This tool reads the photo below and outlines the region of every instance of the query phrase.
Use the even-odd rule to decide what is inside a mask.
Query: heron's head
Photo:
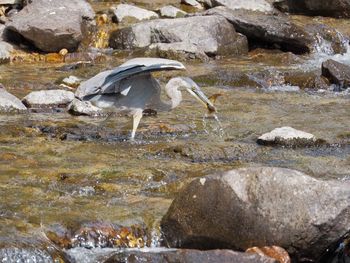
[[[179,92],[179,95],[181,99],[181,94],[180,89],[184,89],[190,93],[193,96],[201,103],[211,112],[216,112],[216,109],[213,103],[207,97],[200,88],[191,78],[185,77],[177,77],[171,79],[166,86],[166,89],[169,96],[172,91],[173,92]]]

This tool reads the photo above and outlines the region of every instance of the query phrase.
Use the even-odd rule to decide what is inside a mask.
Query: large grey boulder
[[[12,17],[6,27],[9,31],[9,35],[12,32],[16,32],[32,43],[41,50],[47,52],[57,52],[62,49],[65,48],[72,51],[76,50],[83,38],[84,28],[91,24],[94,18],[94,12],[89,4],[84,0],[53,0],[49,1],[45,0],[33,0],[30,4],[26,5],[18,14]]]
[[[277,260],[267,257],[256,254],[236,252],[229,250],[215,250],[203,251],[187,249],[180,249],[164,250],[155,250],[145,251],[141,250],[125,251],[120,253],[116,253],[104,262],[107,263],[112,263],[127,262],[131,263],[144,262],[155,263],[159,262],[166,263],[220,263],[226,262],[235,263],[277,263]]]
[[[64,90],[41,90],[39,91],[34,91],[25,96],[22,101],[26,105],[30,108],[45,108],[62,107],[66,107],[69,103],[73,101],[74,97],[75,97],[73,92]]]
[[[164,243],[171,247],[212,249],[217,248],[227,248],[243,250],[255,246],[261,247],[275,245],[285,248],[294,259],[307,258],[317,261],[325,250],[334,242],[350,230],[350,182],[333,180],[324,181],[315,179],[303,173],[289,169],[265,167],[255,167],[253,168],[244,168],[196,179],[181,191],[175,199],[161,222],[162,230],[164,234]]]
[[[247,42],[245,38],[238,34],[233,27],[225,18],[218,16],[197,16],[195,17],[155,20],[141,23],[115,31],[111,35],[109,44],[112,48],[119,49],[130,49],[145,48],[155,43],[186,43],[196,47],[198,52],[207,54],[209,56],[233,54],[237,54],[237,49],[243,53],[247,53]],[[238,41],[244,38],[245,41]]]
[[[1,113],[16,112],[22,112],[27,110],[26,106],[16,97],[13,95],[7,92],[1,84],[0,85],[0,111]]]
[[[112,9],[116,20],[118,23],[127,22],[135,22],[139,21],[146,20],[154,19],[159,17],[157,13],[135,6],[127,4],[119,4],[119,5]]]
[[[10,61],[11,57],[11,52],[13,51],[13,47],[9,43],[2,41],[0,41],[0,64],[5,63]]]
[[[240,9],[234,10],[223,6],[219,6],[208,10],[203,14],[208,15],[220,15],[224,17],[233,24],[237,31],[248,37],[248,40],[252,42],[264,43],[273,47],[297,53],[302,53],[309,52],[313,49],[315,40],[305,31],[300,27],[291,22],[287,16],[267,14],[263,12]]]
[[[274,9],[273,8],[269,3],[264,0],[212,0],[214,6],[223,6],[227,7],[231,9],[244,9],[256,11],[266,12],[270,12]]]
[[[278,0],[280,1],[275,1],[274,6],[282,11],[293,13],[303,14],[317,16],[322,16],[341,17],[350,18],[350,0],[331,0],[333,1],[325,0]]]

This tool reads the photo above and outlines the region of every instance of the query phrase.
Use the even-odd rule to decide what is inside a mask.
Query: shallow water
[[[350,180],[350,106],[348,94],[324,91],[304,90],[297,92],[267,91],[268,86],[279,87],[280,76],[286,72],[303,70],[312,65],[316,70],[320,64],[311,57],[296,57],[291,54],[267,51],[257,56],[252,52],[248,58],[225,58],[205,64],[194,62],[186,63],[188,70],[182,73],[194,78],[208,95],[222,93],[217,102],[218,115],[223,131],[215,120],[203,117],[208,113],[186,93],[180,107],[169,113],[159,113],[157,117],[143,117],[135,142],[126,141],[131,127],[130,119],[126,117],[113,118],[102,126],[103,118],[75,117],[65,113],[34,113],[18,115],[0,115],[0,192],[2,197],[0,205],[0,237],[15,237],[30,233],[45,232],[57,223],[68,228],[79,223],[100,221],[128,226],[135,224],[145,225],[149,229],[157,229],[160,219],[166,212],[175,194],[186,184],[194,178],[239,167],[260,165],[286,167],[303,171],[317,178],[345,180]],[[89,67],[68,72],[57,70],[63,64],[35,63],[31,64],[19,63],[0,66],[1,81],[11,93],[21,98],[31,91],[50,87],[64,77],[71,75],[86,78],[101,70],[122,64],[123,59],[117,56],[108,56],[106,60]],[[280,126],[289,126],[312,133],[332,145],[319,148],[293,149],[258,146],[255,141],[260,135]],[[156,73],[161,82],[172,76],[181,73]],[[106,3],[96,3],[95,8],[106,7]],[[286,64],[286,55],[291,59]]]

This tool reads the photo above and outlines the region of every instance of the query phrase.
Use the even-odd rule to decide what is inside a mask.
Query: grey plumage
[[[101,72],[81,84],[76,91],[76,97],[84,101],[89,101],[94,105],[100,108],[107,109],[110,111],[126,111],[133,116],[133,129],[130,137],[133,139],[144,109],[150,109],[166,111],[170,110],[179,105],[182,99],[180,88],[184,88],[199,100],[204,103],[208,109],[215,111],[215,107],[200,89],[196,83],[189,78],[172,78],[165,87],[166,92],[171,101],[166,103],[160,99],[160,95],[161,87],[157,80],[153,78],[151,74],[153,71],[172,70],[180,70],[185,69],[184,65],[178,61],[155,58],[137,58],[128,61],[120,66],[113,69]]]

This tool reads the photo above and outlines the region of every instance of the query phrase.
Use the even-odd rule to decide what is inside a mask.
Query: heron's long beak
[[[204,105],[209,111],[210,112],[216,112],[216,109],[213,103],[207,97],[199,87],[196,83],[194,86],[193,84],[191,88],[187,88],[187,91],[192,95],[199,101],[204,104]]]

